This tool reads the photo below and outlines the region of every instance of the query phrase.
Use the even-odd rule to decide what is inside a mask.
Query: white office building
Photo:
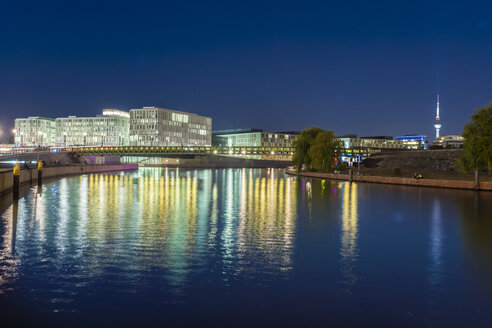
[[[50,118],[45,118],[35,116],[37,117],[19,118],[15,119],[14,131],[15,139],[15,144],[19,146],[49,146],[54,144],[55,140],[55,120]]]
[[[95,117],[80,117],[72,116],[56,119],[56,144],[59,146],[121,146],[129,144],[129,124],[130,116],[128,112],[115,109],[104,109],[102,114]]]
[[[130,145],[137,146],[143,145],[146,146],[211,146],[212,119],[209,117],[201,116],[196,114],[156,107],[142,107],[144,108],[130,110],[130,132],[129,139]]]
[[[225,130],[213,132],[213,145],[216,146],[239,147],[292,147],[294,142],[298,137],[298,133],[294,132],[265,132],[261,129],[235,129],[233,130]]]

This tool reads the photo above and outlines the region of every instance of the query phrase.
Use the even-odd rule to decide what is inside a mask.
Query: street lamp
[[[85,131],[83,134],[83,145],[86,146],[86,140],[87,134]]]
[[[65,132],[67,131],[63,132],[64,140],[64,147],[68,146],[67,145],[67,132]]]

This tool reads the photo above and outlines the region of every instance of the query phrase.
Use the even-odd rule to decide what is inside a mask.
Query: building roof
[[[393,140],[393,137],[391,136],[365,136],[367,137],[362,137],[359,139],[380,139],[389,140]]]
[[[30,116],[27,118],[17,118],[14,120],[32,120],[36,119],[47,120],[53,121],[56,119],[43,117],[35,116]]]
[[[180,110],[164,108],[155,106],[145,106],[141,108],[136,108],[130,109],[130,112],[137,110],[148,110],[152,109],[157,110],[161,110],[173,112],[182,114],[199,116],[212,119],[211,118],[211,117],[195,113],[180,111]]]
[[[259,132],[263,132],[263,129],[255,129],[251,128],[249,129],[236,129],[220,130],[214,131],[213,130],[212,135],[224,135],[237,134],[252,133]]]

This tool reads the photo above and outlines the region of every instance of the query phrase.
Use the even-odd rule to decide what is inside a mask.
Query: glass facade
[[[424,135],[406,135],[404,136],[398,136],[394,138],[397,140],[401,140],[407,145],[409,149],[426,149],[428,148],[427,137]]]
[[[410,149],[410,147],[402,140],[389,139],[379,138],[349,138],[341,137],[340,140],[342,141],[344,149],[361,148],[368,148],[381,150],[386,149],[390,150],[391,149]]]
[[[15,137],[15,144],[21,146],[30,146],[34,145],[39,146],[39,145],[44,146],[53,145],[55,141],[55,120],[50,118],[36,117],[29,117],[27,118],[19,118],[15,119],[14,131]]]
[[[130,110],[130,128],[129,139],[130,145],[137,146],[210,146],[211,142],[212,118],[190,113],[156,107],[143,107],[143,108]]]
[[[297,134],[281,133],[270,133],[252,129],[253,130],[239,130],[235,134],[233,129],[224,132],[218,131],[214,132],[214,146],[243,147],[292,147],[292,142],[297,139],[298,135]]]
[[[433,141],[432,146],[434,148],[462,148],[464,143],[464,138],[460,135],[445,135],[447,136],[442,136],[438,137]]]
[[[129,113],[114,109],[103,109],[103,115],[94,117],[81,117],[71,116],[64,118],[56,118],[56,144],[59,146],[119,146],[129,144],[129,123],[130,125]]]

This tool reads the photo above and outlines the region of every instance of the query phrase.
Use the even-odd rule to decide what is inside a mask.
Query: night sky
[[[72,115],[91,116],[101,113],[102,108],[117,108],[126,110],[143,106],[157,106],[193,112],[213,117],[213,129],[256,127],[274,131],[299,130],[312,125],[334,130],[336,134],[356,133],[360,136],[423,133],[433,137],[436,93],[441,95],[442,134],[459,134],[474,110],[492,101],[492,1],[319,1],[187,1],[161,2],[131,1],[94,2],[70,1],[55,2],[6,0],[0,2],[0,125],[11,128],[15,117],[40,116],[55,117]]]

